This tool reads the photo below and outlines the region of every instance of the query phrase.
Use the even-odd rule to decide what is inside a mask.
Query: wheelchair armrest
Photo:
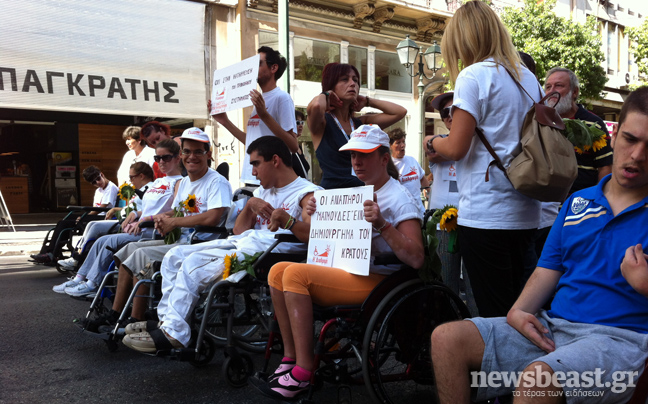
[[[200,233],[227,233],[228,231],[225,227],[221,226],[215,226],[196,225],[194,228],[195,232]]]
[[[99,212],[107,212],[112,208],[103,207],[83,206],[78,206],[70,205],[65,208],[69,211],[77,211],[90,212],[94,211]]]
[[[294,234],[290,233],[278,233],[280,234],[275,234],[274,238],[279,241],[281,242],[296,243],[301,243],[301,239],[300,241]]]
[[[375,256],[374,260],[374,264],[377,265],[392,265],[396,264],[398,265],[402,265],[403,263],[395,254],[391,253],[389,254],[384,254]]]

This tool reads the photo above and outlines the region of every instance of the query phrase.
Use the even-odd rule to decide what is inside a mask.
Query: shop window
[[[375,56],[375,71],[375,88],[377,89],[408,93],[412,93],[412,79],[408,74],[405,68],[400,62],[396,53],[392,53],[380,51],[376,51]]]
[[[316,82],[321,82],[323,69],[326,64],[340,61],[340,44],[295,37],[294,40],[294,71],[295,79]]]
[[[360,80],[361,88],[367,88],[368,81],[367,74],[367,49],[359,47],[349,46],[348,49],[348,55],[349,53],[348,62],[349,64],[355,66],[359,72],[360,76]]]

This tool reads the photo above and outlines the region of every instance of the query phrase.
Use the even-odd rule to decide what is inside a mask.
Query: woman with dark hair
[[[330,63],[325,66],[322,75],[322,93],[314,98],[307,107],[307,120],[319,164],[323,173],[320,185],[326,189],[337,188],[344,188],[365,185],[352,170],[350,151],[339,151],[349,140],[349,134],[362,124],[375,124],[384,129],[402,119],[407,113],[406,109],[396,104],[359,95],[360,86],[358,70],[350,64]],[[366,107],[374,108],[383,112],[377,114],[367,115],[355,118],[354,113]]]
[[[307,178],[308,172],[310,168],[310,165],[304,155],[301,145],[298,145],[298,151],[292,154],[293,167],[298,175],[303,176],[297,171],[296,167],[300,167],[302,169],[304,178]],[[299,110],[295,110],[295,117],[296,121],[297,133],[293,133],[296,139],[299,141],[299,137],[302,135],[303,129],[305,122],[305,117],[303,113]]]
[[[117,173],[118,185],[130,182],[129,179],[129,172],[131,165],[137,162],[144,162],[153,167],[155,163],[153,156],[155,155],[155,150],[152,148],[147,146],[146,142],[141,136],[141,128],[137,126],[129,126],[124,131],[122,136],[129,150],[124,156]]]
[[[141,129],[141,135],[147,143],[151,148],[155,148],[158,142],[167,139],[171,139],[171,130],[169,125],[164,124],[157,121],[150,121],[143,125]]]

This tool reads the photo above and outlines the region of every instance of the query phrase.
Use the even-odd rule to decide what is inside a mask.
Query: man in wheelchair
[[[125,306],[131,291],[139,278],[149,278],[152,273],[153,263],[161,260],[167,252],[177,245],[189,243],[192,228],[199,225],[218,226],[225,221],[232,197],[231,187],[227,180],[208,166],[207,161],[211,158],[210,143],[208,136],[198,128],[189,128],[183,132],[181,151],[183,163],[189,175],[178,181],[177,190],[173,199],[172,210],[155,215],[152,219],[155,223],[155,228],[163,235],[169,234],[176,228],[181,228],[180,237],[176,242],[168,244],[163,240],[151,240],[132,242],[126,245],[115,254],[114,259],[119,268],[118,285],[112,309],[107,318],[101,320],[110,325],[115,323]],[[137,298],[133,305],[131,317],[138,320],[143,319],[147,307],[145,300]],[[183,215],[176,215],[177,210],[183,205]]]
[[[31,255],[32,260],[38,264],[54,264],[61,254],[63,248],[71,238],[73,234],[73,229],[82,230],[87,223],[93,220],[100,220],[105,218],[105,211],[92,211],[87,214],[82,213],[70,213],[62,220],[58,222],[51,235],[49,240],[45,240],[39,254]],[[96,187],[93,202],[93,207],[104,208],[112,208],[117,200],[118,188],[115,184],[107,179],[98,167],[92,165],[85,168],[82,174],[85,180]]]
[[[635,385],[645,366],[648,355],[648,266],[643,246],[648,245],[648,110],[648,86],[630,93],[622,108],[617,129],[612,135],[613,159],[612,173],[601,180],[597,186],[579,191],[568,198],[552,228],[537,267],[520,296],[505,318],[479,318],[442,325],[431,334],[432,358],[441,403],[468,403],[470,399],[480,401],[513,393],[515,403],[539,402],[552,403],[567,402],[626,403],[633,393]],[[541,309],[555,292],[550,311]]]
[[[324,306],[361,304],[371,292],[387,275],[400,269],[400,265],[376,265],[372,259],[369,276],[359,276],[337,268],[322,267],[318,265],[283,262],[273,266],[268,277],[272,299],[283,342],[284,358],[274,373],[269,376],[266,384],[259,380],[252,383],[262,394],[279,399],[291,399],[308,390],[312,373],[315,369],[313,338],[313,303]],[[421,232],[422,213],[419,208],[420,203],[398,182],[398,172],[392,162],[388,135],[375,125],[363,125],[352,132],[350,141],[339,150],[350,150],[353,169],[356,174],[365,184],[374,186],[374,200],[364,201],[364,217],[373,225],[371,257],[392,252],[405,264],[415,268],[421,267],[424,260],[424,250]],[[306,217],[312,215],[316,208],[315,198],[310,198]]]
[[[202,291],[224,272],[224,256],[236,254],[236,259],[242,260],[244,253],[250,255],[263,251],[273,243],[275,232],[292,232],[300,241],[307,242],[310,228],[310,217],[304,213],[304,209],[313,192],[321,188],[298,176],[293,170],[290,151],[281,139],[271,136],[264,136],[252,142],[247,150],[253,174],[260,182],[261,186],[254,191],[254,197],[249,200],[237,218],[234,227],[234,235],[224,240],[216,240],[200,244],[177,246],[165,255],[161,265],[163,297],[158,305],[158,316],[161,323],[141,322],[127,325],[123,343],[133,349],[143,352],[153,352],[188,346],[191,338],[189,319]],[[276,248],[275,252],[305,252],[304,244],[287,243]]]

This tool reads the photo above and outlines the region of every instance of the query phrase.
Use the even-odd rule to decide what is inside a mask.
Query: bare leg
[[[296,357],[296,364],[301,367],[313,372],[314,362],[313,337],[313,316],[312,301],[310,295],[304,295],[292,292],[284,292],[285,304],[288,314]]]
[[[133,305],[131,313],[131,317],[139,320],[143,320],[145,316],[145,313],[148,308],[148,298],[144,297],[135,297],[133,301]],[[138,295],[147,295],[149,291],[149,284],[142,284],[135,293]],[[132,285],[133,289],[139,280],[135,277],[133,277]]]
[[[119,269],[117,288],[113,305],[113,310],[119,313],[123,311],[129,296],[132,289],[132,283],[133,277],[130,271],[126,270],[124,266],[120,264]]]
[[[270,292],[277,321],[281,332],[284,350],[284,357],[295,358],[295,347],[293,337],[291,330],[291,325],[284,297],[284,292],[283,292],[270,286]]]
[[[532,387],[524,387],[525,383],[521,383],[516,390],[516,394],[514,400],[514,404],[525,404],[529,403],[538,404],[552,404],[565,403],[566,399],[560,386],[555,386],[551,382],[551,377],[554,373],[553,369],[544,362],[534,362],[527,366],[524,370],[521,380],[536,380]],[[538,387],[539,384],[543,385],[548,383],[548,387]],[[540,376],[541,379],[548,378],[542,381],[535,376]]]
[[[470,403],[470,383],[469,374],[471,370],[479,370],[485,347],[482,337],[474,324],[468,321],[459,321],[451,323],[444,324],[435,329],[431,338],[432,360],[438,392],[441,404]]]

